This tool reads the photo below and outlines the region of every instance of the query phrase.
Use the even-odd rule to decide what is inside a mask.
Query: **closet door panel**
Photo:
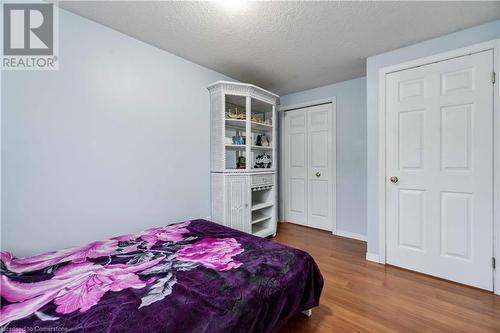
[[[312,227],[332,231],[333,227],[332,214],[333,197],[332,196],[332,157],[333,153],[332,144],[332,108],[331,104],[324,104],[307,108],[308,126],[307,130],[308,134],[308,202],[310,207],[308,217],[308,225]]]
[[[307,141],[307,116],[304,110],[289,111],[285,113],[285,131],[286,135],[284,168],[286,176],[285,191],[286,192],[285,199],[285,221],[304,225],[308,225],[307,221],[308,211],[308,191],[307,168],[308,164]]]

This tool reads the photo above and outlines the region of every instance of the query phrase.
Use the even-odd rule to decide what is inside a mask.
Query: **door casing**
[[[337,133],[336,128],[337,119],[336,104],[336,97],[330,97],[325,99],[309,101],[304,103],[296,104],[279,108],[279,135],[280,139],[279,146],[279,182],[279,221],[284,223],[286,199],[284,199],[286,194],[286,173],[283,163],[285,156],[285,139],[284,112],[318,105],[331,103],[332,107],[332,161],[331,165],[332,193],[332,234],[337,234],[336,219],[337,212],[336,205],[336,159],[336,137]]]
[[[446,60],[488,50],[493,50],[494,62],[493,67],[497,77],[494,87],[493,106],[493,202],[493,242],[492,257],[497,258],[497,262],[500,262],[500,110],[499,105],[500,101],[499,97],[500,93],[499,75],[500,63],[500,39],[493,40],[446,52],[414,60],[391,66],[381,68],[379,71],[378,96],[379,103],[378,108],[378,128],[379,134],[378,141],[378,179],[377,183],[378,189],[378,221],[379,253],[377,258],[372,254],[367,253],[367,259],[373,261],[377,261],[382,264],[386,264],[386,153],[386,75],[393,72],[404,70],[432,63]],[[497,269],[493,271],[494,293],[500,295],[500,277],[498,265]]]

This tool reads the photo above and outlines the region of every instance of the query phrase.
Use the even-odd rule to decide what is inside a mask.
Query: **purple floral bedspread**
[[[0,332],[31,332],[38,331],[61,332],[205,332],[209,333],[228,332],[273,332],[297,312],[317,306],[324,281],[315,262],[307,253],[203,220],[194,220],[152,229],[143,232],[91,243],[84,247],[67,249],[19,259],[7,252],[1,252],[1,299]]]

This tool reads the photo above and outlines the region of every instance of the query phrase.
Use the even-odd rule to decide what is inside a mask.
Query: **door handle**
[[[390,177],[390,181],[393,183],[398,183],[399,179],[397,178],[399,177],[394,176]]]
[[[320,172],[316,172],[315,176],[318,178],[322,175],[321,174]]]

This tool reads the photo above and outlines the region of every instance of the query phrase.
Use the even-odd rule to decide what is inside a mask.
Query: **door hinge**
[[[494,256],[492,259],[492,266],[494,270],[496,267],[496,260]]]
[[[495,84],[496,82],[496,73],[494,72],[492,72],[492,83]]]

